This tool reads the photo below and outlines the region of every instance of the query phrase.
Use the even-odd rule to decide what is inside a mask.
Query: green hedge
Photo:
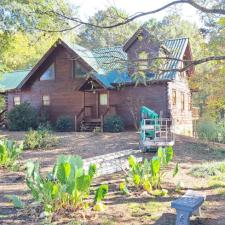
[[[74,122],[72,118],[73,117],[67,116],[61,116],[57,119],[56,124],[56,131],[63,132],[70,132],[74,130]]]
[[[15,106],[12,110],[8,112],[7,118],[8,120],[8,124],[9,130],[16,131],[26,131],[30,129],[30,128],[35,129],[37,128],[38,124],[38,115],[37,111],[28,103],[26,102],[19,105]]]
[[[123,121],[121,117],[117,115],[111,115],[113,116],[109,116],[105,118],[104,125],[104,131],[107,132],[120,132],[124,130],[124,125]]]

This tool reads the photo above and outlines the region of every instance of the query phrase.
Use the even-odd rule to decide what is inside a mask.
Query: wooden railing
[[[0,113],[0,126],[2,126],[5,120],[5,115],[6,109],[5,109],[1,112]]]
[[[77,115],[76,114],[74,120],[75,118],[75,132],[79,131],[78,130],[79,119],[81,115],[85,113],[85,107],[83,107]]]

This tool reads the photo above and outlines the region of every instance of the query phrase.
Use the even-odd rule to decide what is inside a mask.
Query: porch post
[[[96,116],[98,119],[99,115],[99,93],[97,90],[96,95]]]

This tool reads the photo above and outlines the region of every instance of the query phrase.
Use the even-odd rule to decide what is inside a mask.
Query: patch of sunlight
[[[169,203],[165,203],[154,201],[150,201],[152,202],[144,203],[133,203],[129,204],[129,208],[131,211],[131,215],[134,217],[141,217],[146,220],[148,219],[155,220],[159,219],[163,212],[163,210],[169,207]]]
[[[204,177],[202,178],[213,176],[219,176],[225,173],[225,161],[220,161],[222,162],[210,162],[204,163],[200,165],[194,167],[190,170],[190,174],[196,177]]]

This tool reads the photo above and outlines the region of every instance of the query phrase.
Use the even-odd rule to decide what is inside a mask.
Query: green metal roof
[[[127,59],[127,54],[123,50],[123,46],[118,46],[106,48],[98,48],[91,51],[81,46],[64,41],[71,49],[89,65],[93,68],[94,72],[93,76],[102,83],[103,83],[106,88],[113,88],[117,84],[133,83],[134,82],[128,72],[126,63]],[[4,74],[2,79],[0,79],[0,90],[6,91],[17,88],[22,81],[29,74],[30,70],[23,70]],[[183,55],[188,43],[188,38],[179,38],[175,39],[166,40],[162,43],[170,52],[170,56],[176,58],[180,59]],[[147,80],[170,80],[175,79],[177,72],[175,71],[168,71],[156,77],[156,75],[150,72],[147,76]],[[168,70],[178,68],[179,61],[175,60],[168,60],[164,68]]]
[[[29,70],[17,70],[19,71],[9,72],[2,75],[0,75],[0,91],[6,91],[11,90],[17,88],[17,87],[28,74],[31,71]]]

